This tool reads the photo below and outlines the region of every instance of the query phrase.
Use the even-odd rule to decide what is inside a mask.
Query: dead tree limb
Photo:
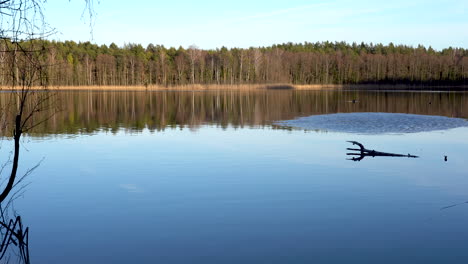
[[[368,156],[375,157],[379,156],[392,157],[404,157],[413,158],[417,158],[419,157],[414,155],[408,154],[399,154],[383,152],[378,151],[374,150],[370,150],[365,148],[364,145],[356,141],[346,141],[353,144],[359,146],[359,149],[355,148],[347,148],[347,150],[354,151],[359,151],[356,153],[347,153],[348,156],[359,156],[357,157],[353,157],[347,160],[359,161],[363,159]]]

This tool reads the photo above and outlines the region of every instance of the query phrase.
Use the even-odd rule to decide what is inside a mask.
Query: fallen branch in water
[[[441,208],[440,210],[444,210],[447,209],[461,205],[468,204],[468,201],[465,202],[456,204],[455,204],[447,206]]]
[[[366,149],[363,144],[360,143],[356,141],[346,141],[351,143],[360,147],[359,149],[353,148],[347,148],[347,150],[356,151],[360,151],[357,153],[347,153],[348,156],[360,156],[358,157],[353,157],[347,160],[359,161],[363,159],[368,156],[374,157],[378,156],[397,157],[399,157],[418,158],[419,157],[414,155],[408,154],[407,155],[401,154],[389,153]]]

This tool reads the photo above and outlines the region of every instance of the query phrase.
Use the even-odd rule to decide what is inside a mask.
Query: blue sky
[[[366,0],[333,0],[329,1],[309,0],[280,0],[259,1],[247,0],[228,1],[200,0],[196,1],[180,0],[165,1],[135,0],[130,2],[117,0],[102,0],[93,7],[97,14],[91,37],[87,19],[82,19],[83,1],[48,0],[46,6],[46,15],[49,23],[61,32],[53,37],[58,40],[91,41],[100,44],[109,44],[113,42],[119,45],[126,43],[139,43],[145,46],[150,43],[185,47],[194,44],[202,48],[266,46],[277,43],[292,42],[340,41],[357,42],[390,43],[413,45],[421,44],[439,49],[450,46],[468,48],[468,0],[447,0],[443,1],[401,0],[374,1]]]

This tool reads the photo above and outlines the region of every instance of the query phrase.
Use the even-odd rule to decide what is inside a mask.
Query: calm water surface
[[[40,166],[26,181],[30,182],[23,196],[15,202],[15,208],[30,229],[31,262],[38,263],[463,263],[468,261],[468,167],[468,128],[464,126],[448,129],[441,122],[436,130],[407,133],[403,130],[392,133],[352,133],[346,129],[336,132],[325,129],[292,129],[274,122],[310,116],[339,113],[399,113],[468,119],[468,93],[388,92],[350,92],[282,91],[214,92],[65,92],[57,94],[60,111],[23,141],[21,168],[22,172],[44,158]],[[349,140],[359,141],[368,148],[386,152],[418,155],[417,159],[389,157],[366,157],[360,162],[349,161],[346,148],[351,147]],[[8,151],[10,143],[4,142],[1,149]]]

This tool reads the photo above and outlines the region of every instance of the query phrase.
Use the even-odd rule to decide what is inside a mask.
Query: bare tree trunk
[[[8,182],[6,186],[0,195],[0,203],[2,203],[6,198],[12,189],[14,185],[16,177],[19,159],[20,143],[20,138],[22,134],[21,127],[22,115],[21,111],[16,117],[15,121],[14,140],[14,155],[12,167],[10,175]]]
[[[244,52],[242,49],[240,52],[240,64],[239,75],[239,79],[238,83],[241,84],[242,84],[243,80],[242,81],[243,64],[244,56]]]

